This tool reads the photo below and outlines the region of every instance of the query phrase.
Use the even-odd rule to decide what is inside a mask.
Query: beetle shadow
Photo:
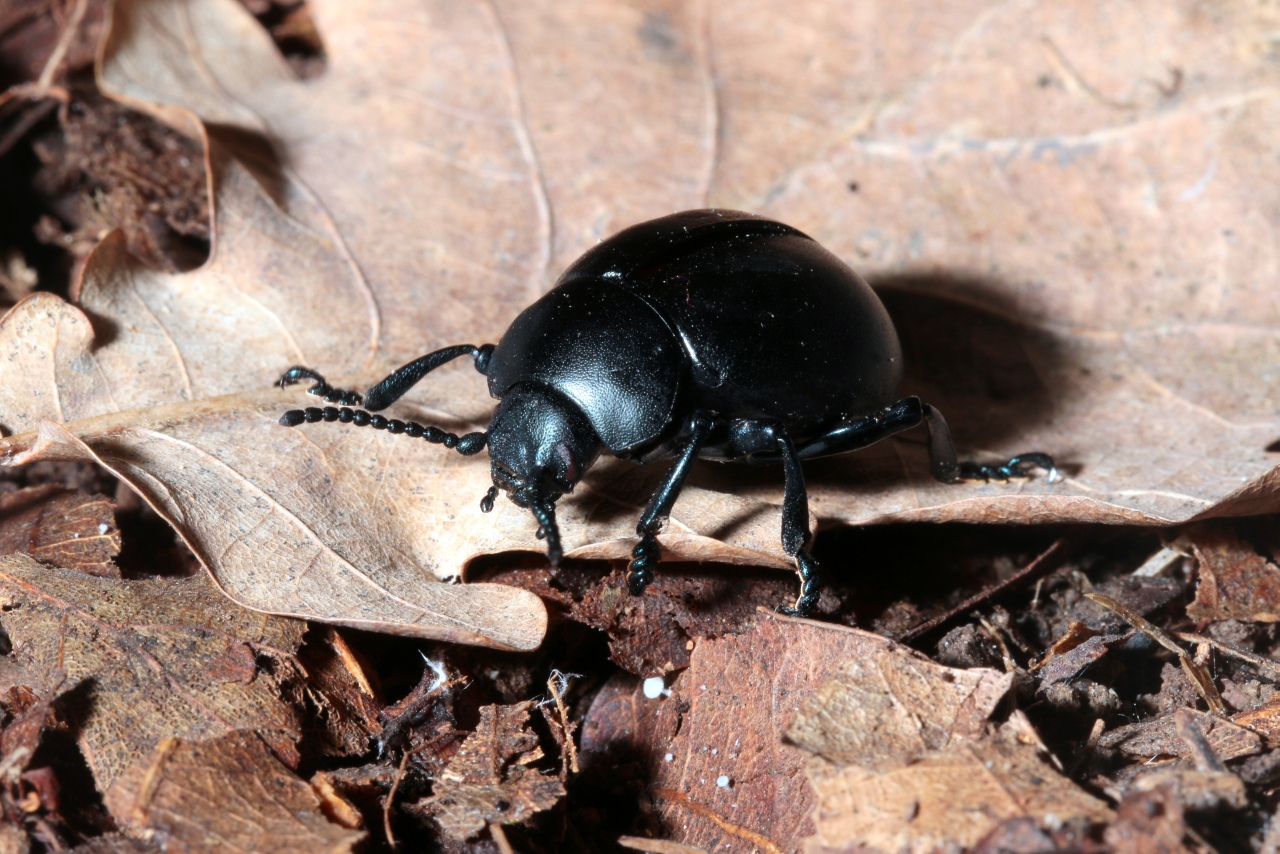
[[[1023,317],[1006,290],[987,280],[948,274],[908,275],[877,277],[871,282],[896,325],[902,345],[905,370],[902,395],[916,395],[945,414],[958,448],[1007,444],[1032,426],[1048,422],[1062,403],[1063,388],[1056,387],[1051,377],[1070,369],[1070,356],[1055,337]]]
[[[1034,447],[1031,440],[1021,441],[1017,437],[1042,432],[1068,401],[1071,385],[1053,379],[1081,369],[1059,337],[1023,318],[1006,290],[992,281],[952,274],[879,276],[871,281],[898,330],[905,368],[901,396],[915,395],[941,412],[947,421],[960,460],[996,462],[985,449],[1006,448],[1011,453],[1043,452],[1055,455],[1055,448]],[[850,478],[851,467],[881,474],[901,470],[900,454],[927,459],[927,432],[920,426],[856,454],[806,463],[806,481],[853,492],[884,489],[884,477]],[[1073,468],[1070,459],[1057,458],[1060,469],[1071,474]],[[911,466],[917,478],[928,479],[926,466]]]

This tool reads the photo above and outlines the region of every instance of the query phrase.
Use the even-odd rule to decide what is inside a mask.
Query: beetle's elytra
[[[316,371],[294,366],[281,377],[281,386],[314,379],[310,392],[338,405],[287,411],[280,420],[286,426],[333,420],[424,438],[470,455],[489,447],[493,484],[480,503],[487,513],[500,490],[535,516],[553,565],[562,557],[554,504],[573,488],[602,452],[638,462],[674,456],[675,461],[639,519],[629,575],[630,592],[642,594],[660,557],[657,538],[696,457],[783,465],[785,484],[781,541],[801,577],[799,598],[783,612],[805,616],[819,598],[818,566],[809,553],[808,505],[800,460],[856,450],[923,421],[928,429],[932,474],[940,481],[1008,479],[1035,465],[1057,474],[1046,454],[1024,454],[996,467],[958,462],[942,414],[915,397],[895,399],[903,372],[898,336],[881,302],[862,278],[808,236],[778,221],[728,210],[693,210],[635,225],[598,244],[567,269],[553,289],[518,316],[496,345],[460,345],[432,352],[396,370],[363,395],[330,387]],[[487,431],[458,436],[433,427],[371,415],[395,402],[430,371],[464,354],[471,356],[498,402]]]

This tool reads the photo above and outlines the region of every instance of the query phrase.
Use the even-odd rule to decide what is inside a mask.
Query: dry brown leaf
[[[985,670],[959,671],[939,666],[883,637],[859,630],[762,614],[751,632],[697,642],[689,668],[675,679],[670,698],[647,700],[635,682],[607,687],[595,700],[582,729],[583,773],[589,773],[593,755],[607,757],[622,747],[642,756],[671,841],[712,850],[749,843],[790,851],[811,829],[814,796],[801,773],[808,753],[783,741],[785,736],[842,754],[863,748],[886,759],[920,751],[921,742],[945,744],[951,731],[974,732],[1009,686],[1010,678]],[[858,721],[836,720],[822,708],[848,709],[866,697],[878,704]],[[941,694],[922,701],[916,690],[931,683]],[[870,674],[868,683],[855,688],[849,682],[854,672]],[[902,725],[924,730],[913,739],[903,734]]]
[[[832,674],[806,701],[786,736],[795,745],[839,764],[857,764],[872,771],[905,765],[925,753],[945,747],[955,737],[976,736],[983,732],[989,716],[1014,682],[1012,674],[1000,674],[981,668],[965,670],[944,667],[902,647],[888,647],[848,661]]]
[[[1280,701],[1269,708],[1239,713],[1228,720],[1204,712],[1183,710],[1196,716],[1206,739],[1214,754],[1224,761],[1258,753],[1262,750],[1270,718],[1280,711]],[[1189,752],[1187,745],[1177,733],[1173,714],[1167,714],[1154,720],[1123,726],[1102,735],[1098,744],[1105,748],[1113,748],[1133,757],[1153,758],[1161,756],[1186,756]],[[1278,733],[1280,728],[1273,726]]]
[[[62,705],[76,715],[76,731],[87,761],[100,788],[105,791],[127,766],[167,737],[205,738],[248,726],[262,731],[279,751],[288,752],[299,734],[299,710],[280,695],[294,677],[289,663],[305,628],[304,623],[228,609],[205,577],[135,581],[104,580],[39,564],[22,554],[0,558],[0,600],[3,630],[13,644],[12,665],[27,675],[24,683],[37,687],[64,672]],[[256,667],[258,655],[276,660],[273,668]]]
[[[306,783],[282,765],[269,748],[254,732],[239,730],[199,743],[176,738],[164,739],[150,756],[141,757],[107,790],[104,801],[114,816],[136,833],[162,841],[166,852],[272,851],[281,854],[335,854],[352,851],[366,834],[337,825],[325,817],[320,796]]]
[[[89,261],[79,296],[86,315],[41,294],[18,305],[0,327],[0,419],[10,432],[115,413],[130,456],[169,420],[222,431],[198,468],[249,461],[249,472],[191,490],[192,463],[147,457],[125,476],[142,494],[179,496],[161,507],[234,599],[270,611],[297,604],[301,562],[261,572],[255,522],[302,531],[326,588],[356,583],[361,592],[299,610],[307,616],[510,647],[537,643],[543,615],[532,598],[482,591],[417,601],[428,580],[458,576],[473,555],[537,545],[530,520],[510,506],[494,521],[475,512],[487,467],[419,444],[319,424],[277,440],[268,417],[299,396],[255,397],[288,365],[302,361],[358,386],[398,362],[445,344],[490,340],[581,251],[621,226],[676,209],[712,205],[763,211],[803,228],[883,286],[905,342],[909,393],[920,393],[947,413],[963,452],[987,458],[1038,448],[1054,453],[1072,476],[1062,483],[947,487],[930,481],[919,435],[809,468],[811,507],[824,521],[856,523],[895,520],[1165,522],[1276,510],[1280,471],[1266,447],[1280,437],[1280,373],[1280,306],[1273,293],[1280,186],[1264,182],[1280,133],[1267,34],[1280,25],[1275,8],[1237,3],[1206,17],[1195,3],[1145,0],[1118,11],[1096,0],[1009,7],[990,0],[953,2],[919,17],[816,1],[760,8],[745,2],[625,4],[314,2],[329,65],[324,77],[297,82],[256,24],[231,0],[136,0],[118,5],[101,72],[104,87],[198,137],[213,126],[214,251],[208,266],[184,276],[144,271],[110,237]],[[783,565],[777,539],[780,482],[700,466],[663,543],[687,557]],[[622,556],[653,478],[611,466],[561,506],[568,543],[581,556]],[[478,376],[450,368],[401,407],[446,425],[478,423],[489,406]],[[34,445],[29,436],[0,447],[0,455]]]
[[[490,823],[523,823],[534,815],[555,805],[565,794],[564,784],[556,775],[546,775],[530,765],[544,758],[536,734],[528,728],[531,700],[508,706],[489,705],[480,709],[480,722],[433,784],[433,795],[418,804],[433,816],[447,834],[460,843],[480,833]]]
[[[113,560],[121,548],[120,532],[115,523],[115,503],[104,496],[70,492],[53,484],[0,495],[0,554],[22,552],[42,562],[102,577],[121,577]]]
[[[1165,786],[1155,790],[1128,792],[1116,808],[1116,819],[1104,832],[1104,840],[1108,849],[1116,854],[1181,854],[1195,850],[1184,845],[1186,830],[1183,805],[1171,786]]]
[[[134,838],[121,834],[112,833],[92,838],[71,850],[71,854],[160,854],[165,850],[155,843]]]
[[[1280,569],[1230,532],[1206,527],[1188,532],[1197,561],[1199,582],[1197,586],[1195,600],[1187,606],[1187,615],[1194,620],[1203,621],[1240,620],[1266,622],[1280,621]]]
[[[0,782],[12,785],[34,755],[46,726],[50,724],[51,710],[53,702],[53,696],[42,697],[26,686],[7,686],[2,703],[4,727],[0,732],[0,766],[3,770]]]
[[[1113,816],[1105,804],[1077,787],[1042,760],[1036,747],[1005,736],[975,740],[960,738],[914,762],[877,771],[854,765],[843,766],[815,756],[806,770],[819,800],[814,815],[817,833],[805,841],[811,851],[840,850],[854,842],[882,851],[927,852],[972,846],[1006,820],[1026,816],[1039,822],[1105,822]]]

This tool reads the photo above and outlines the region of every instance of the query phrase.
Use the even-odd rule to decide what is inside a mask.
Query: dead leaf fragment
[[[169,736],[197,738],[219,735],[240,727],[256,727],[271,737],[278,750],[287,751],[299,735],[299,710],[284,697],[294,679],[290,657],[301,641],[304,624],[228,607],[204,577],[115,582],[42,565],[21,554],[0,558],[0,600],[5,608],[0,622],[13,645],[11,661],[37,685],[59,671],[66,673],[62,705],[79,715],[79,741],[100,788],[105,791],[125,767]],[[256,654],[274,659],[276,667],[259,669],[253,679],[209,680],[209,668],[230,655],[238,660],[246,643]]]
[[[943,667],[906,648],[893,645],[850,660],[838,668],[806,701],[785,735],[795,745],[839,764],[857,764],[872,771],[903,765],[924,754],[944,747],[954,738],[981,734],[990,714],[1012,685],[1013,675],[980,668],[964,670]]]
[[[490,823],[522,823],[535,814],[554,806],[565,794],[563,783],[557,776],[544,774],[531,766],[543,758],[536,734],[528,729],[529,710],[534,706],[531,700],[509,706],[483,706],[477,730],[468,737],[434,784],[434,794],[420,803],[453,839],[463,842],[479,833]]]
[[[435,638],[517,649],[536,648],[545,632],[546,611],[535,595],[502,584],[449,585],[430,574],[441,548],[471,550],[466,525],[441,524],[436,495],[423,490],[417,480],[430,470],[456,481],[450,490],[459,490],[458,477],[487,477],[474,462],[419,441],[394,454],[398,464],[387,469],[385,456],[347,434],[294,431],[276,423],[286,396],[278,390],[150,408],[141,420],[134,414],[101,416],[63,427],[47,420],[38,431],[0,442],[16,463],[45,459],[93,460],[129,483],[174,527],[214,576],[220,588],[242,604],[264,611]],[[419,518],[435,522],[418,527]]]
[[[1142,791],[1132,790],[1126,793],[1116,810],[1116,819],[1104,832],[1104,840],[1109,850],[1121,854],[1183,854],[1192,850],[1183,843],[1187,831],[1182,803],[1170,785]]]
[[[1130,789],[1137,792],[1149,792],[1159,789],[1168,789],[1182,803],[1185,809],[1193,811],[1207,811],[1222,807],[1240,810],[1247,806],[1248,800],[1244,782],[1235,774],[1227,771],[1206,771],[1183,767],[1169,769],[1158,769],[1141,775],[1133,780]]]
[[[854,841],[879,850],[929,852],[954,846],[972,846],[1006,820],[1027,816],[1043,824],[1051,814],[1061,821],[1105,822],[1113,815],[1104,804],[1063,777],[1042,759],[1036,748],[1010,737],[975,740],[960,738],[914,762],[877,771],[813,757],[806,770],[819,802],[813,816],[817,830],[807,844],[836,848]]]
[[[1189,533],[1198,566],[1199,580],[1194,601],[1187,606],[1187,616],[1202,621],[1239,620],[1263,622],[1280,621],[1280,569],[1234,535],[1217,528],[1203,527]]]
[[[282,765],[265,743],[252,732],[240,730],[200,743],[174,738],[163,740],[152,755],[138,759],[107,791],[104,800],[111,813],[134,830],[165,841],[165,851],[207,852],[231,850],[280,852],[284,854],[337,854],[354,850],[366,834],[340,826],[327,819],[320,798],[310,786]]]
[[[94,496],[63,490],[53,484],[0,495],[0,554],[22,552],[41,562],[98,576],[119,578],[120,574],[112,559],[120,552],[121,541],[114,514],[114,502],[103,496]]]
[[[1100,747],[1117,749],[1127,755],[1146,758],[1165,756],[1187,757],[1191,751],[1178,733],[1174,715],[1168,714],[1150,721],[1123,726],[1104,733],[1099,740]],[[1194,715],[1213,754],[1223,761],[1258,753],[1262,748],[1262,740],[1255,730],[1264,720],[1260,714],[1238,713],[1230,720],[1195,710],[1187,709],[1178,712]],[[1273,715],[1280,705],[1276,704]]]
[[[619,750],[642,761],[670,841],[711,851],[766,841],[779,850],[792,850],[812,829],[813,793],[802,774],[808,753],[785,740],[789,737],[842,752],[863,748],[883,756],[916,750],[922,739],[944,743],[950,730],[973,731],[1008,687],[1008,678],[990,671],[958,671],[936,665],[877,634],[760,612],[754,627],[741,634],[700,640],[691,653],[690,667],[670,682],[671,696],[647,700],[636,680],[615,681],[597,696],[583,725],[581,761],[584,775],[600,774],[602,785],[623,785],[611,765]],[[815,697],[824,692],[831,706],[847,709],[866,696],[875,703],[861,720],[872,732],[862,734],[853,723],[830,729]],[[942,697],[921,708],[914,692],[934,683],[942,685]],[[922,714],[926,735],[904,738],[898,727]],[[855,662],[865,662],[866,685],[850,685],[847,679]]]

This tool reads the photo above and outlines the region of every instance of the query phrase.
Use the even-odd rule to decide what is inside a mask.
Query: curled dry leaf
[[[1202,527],[1188,533],[1198,564],[1198,582],[1195,599],[1187,608],[1187,616],[1198,621],[1240,620],[1264,622],[1280,622],[1280,569],[1232,533],[1214,528]]]
[[[299,621],[265,617],[246,611],[228,611],[206,577],[136,581],[105,580],[39,564],[23,554],[0,558],[0,604],[3,608],[2,629],[12,643],[10,680],[39,689],[63,673],[60,704],[75,717],[75,731],[99,788],[105,791],[127,766],[167,737],[207,738],[250,726],[265,734],[280,753],[288,754],[301,734],[298,707],[282,696],[295,674],[289,664],[306,626]],[[257,655],[276,659],[274,668],[256,668]]]
[[[320,795],[279,762],[268,746],[252,731],[239,730],[199,743],[177,738],[164,739],[151,754],[141,757],[107,790],[104,801],[113,815],[137,834],[165,840],[165,850],[191,851],[270,851],[282,854],[340,854],[354,850],[366,835],[326,819]]]
[[[118,4],[102,55],[103,88],[209,143],[214,250],[207,266],[186,276],[157,275],[130,261],[114,236],[89,258],[79,296],[84,314],[40,293],[18,305],[0,328],[0,421],[9,433],[114,414],[120,437],[144,443],[160,423],[213,421],[227,447],[203,447],[199,465],[179,456],[147,457],[126,442],[116,450],[145,460],[123,475],[177,525],[230,596],[267,611],[298,602],[297,578],[315,572],[318,587],[372,577],[340,602],[309,601],[298,614],[431,636],[525,648],[537,642],[545,615],[533,597],[484,590],[417,597],[436,580],[458,576],[474,554],[538,547],[528,518],[507,506],[493,523],[476,513],[487,467],[400,439],[316,424],[286,438],[268,419],[300,394],[255,397],[292,363],[310,364],[347,385],[363,386],[391,366],[444,344],[491,342],[575,255],[619,227],[677,209],[713,205],[759,211],[801,227],[880,284],[903,337],[908,386],[945,412],[966,455],[1002,457],[1033,448],[1054,453],[1071,477],[1060,483],[946,487],[930,480],[920,435],[808,467],[812,510],[829,523],[917,520],[1173,523],[1206,516],[1270,512],[1280,506],[1280,469],[1266,448],[1280,438],[1280,373],[1280,306],[1272,292],[1280,186],[1264,182],[1280,133],[1267,34],[1280,25],[1274,8],[1257,5],[1207,19],[1194,3],[1144,0],[1118,13],[1089,0],[1010,7],[988,0],[946,4],[922,31],[910,16],[858,13],[817,0],[745,13],[738,3],[633,5],[316,0],[311,4],[329,63],[325,76],[298,82],[253,20],[232,0],[131,0]],[[783,565],[777,539],[780,480],[699,465],[663,545],[694,559]],[[612,466],[561,505],[568,545],[580,556],[622,556],[653,479]],[[448,368],[398,410],[446,426],[481,423],[489,406],[480,377]],[[281,551],[318,557],[264,573],[256,561],[280,541],[243,524],[291,528]],[[31,436],[12,439],[0,454],[34,447]],[[228,474],[192,486],[204,467]],[[94,428],[68,426],[89,445]]]

